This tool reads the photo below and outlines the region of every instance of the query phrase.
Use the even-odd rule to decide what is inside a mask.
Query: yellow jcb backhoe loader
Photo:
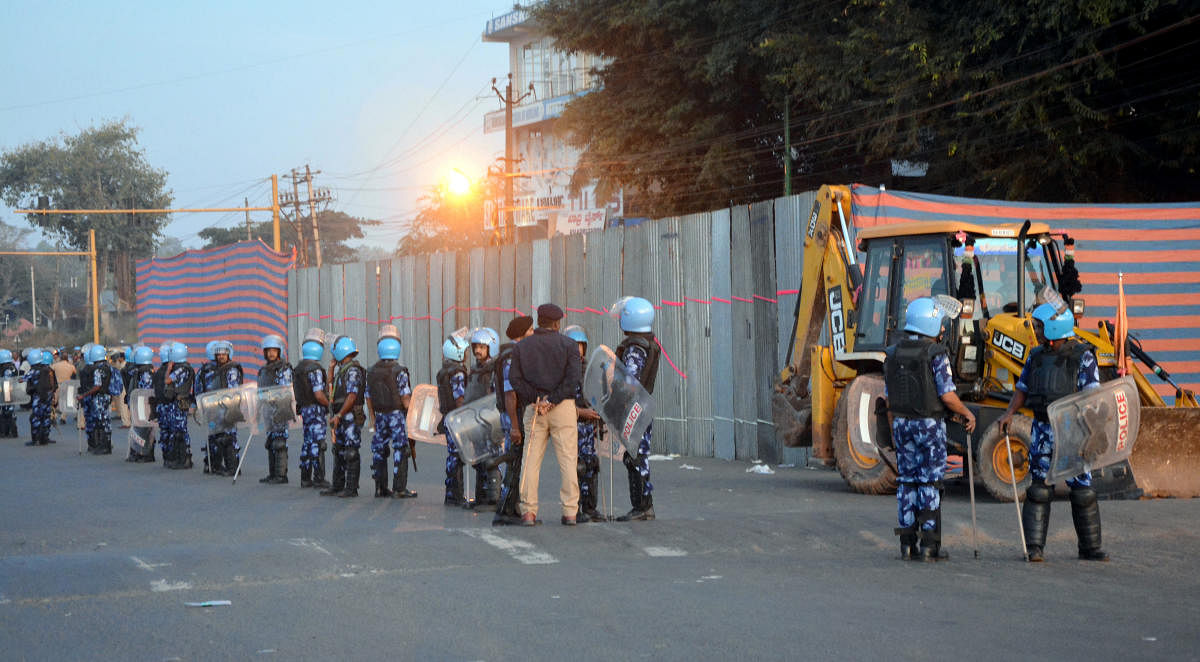
[[[904,223],[860,229],[852,244],[847,210],[851,193],[845,186],[822,186],[807,223],[803,260],[804,270],[786,366],[776,385],[773,407],[777,433],[787,446],[812,446],[814,460],[835,465],[853,490],[865,493],[887,493],[895,490],[894,454],[876,444],[878,427],[887,423],[876,407],[883,390],[882,367],[884,349],[901,338],[907,304],[919,296],[948,295],[962,301],[960,318],[947,320],[943,342],[948,346],[959,396],[977,417],[977,428],[970,436],[958,422],[948,421],[948,453],[968,457],[966,444],[972,444],[976,475],[994,498],[1012,500],[1010,473],[1002,434],[995,422],[1006,408],[1028,352],[1037,345],[1030,314],[1044,288],[1058,289],[1065,264],[1060,240],[1044,222],[986,226],[957,221]],[[1136,366],[1132,374],[1141,395],[1141,426],[1130,461],[1095,472],[1094,483],[1100,493],[1112,497],[1200,497],[1200,413],[1194,393],[1181,388],[1131,338],[1128,353],[1176,388],[1175,407],[1169,408]],[[1076,328],[1077,336],[1095,346],[1103,382],[1117,376],[1112,326],[1101,320],[1095,332]],[[1026,408],[1010,428],[1019,492],[1029,484],[1028,464],[1032,419]],[[1076,297],[1071,303],[1080,316],[1084,302]]]

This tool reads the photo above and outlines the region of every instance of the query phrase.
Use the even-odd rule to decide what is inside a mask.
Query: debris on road
[[[190,607],[198,607],[203,608],[207,607],[228,606],[232,605],[231,601],[227,600],[209,600],[211,601],[195,602],[185,602],[185,606]]]

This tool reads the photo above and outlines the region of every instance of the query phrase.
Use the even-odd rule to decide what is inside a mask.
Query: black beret
[[[528,330],[533,326],[533,319],[528,316],[520,316],[513,319],[508,325],[506,330],[506,334],[509,339],[515,340],[523,337]]]
[[[538,318],[552,321],[562,319],[565,315],[564,311],[558,306],[552,303],[546,303],[538,306],[537,311]]]

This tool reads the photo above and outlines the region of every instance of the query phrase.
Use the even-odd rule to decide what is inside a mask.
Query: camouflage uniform
[[[649,456],[651,452],[651,444],[653,422],[647,428],[642,437],[636,450],[635,466],[642,478],[643,486],[642,498],[647,499],[652,495],[653,487],[650,478]],[[630,377],[640,379],[648,358],[646,353],[639,346],[629,346],[622,357],[618,357],[623,363]]]
[[[446,477],[444,483],[446,488],[445,495],[447,500],[461,501],[462,497],[461,493],[462,489],[461,485],[463,464],[459,454],[458,444],[443,422],[440,425],[446,436],[447,452],[447,457],[445,465]],[[452,396],[455,401],[465,396],[466,378],[465,372],[456,372],[449,377]]]
[[[917,513],[921,511],[937,511],[940,507],[940,490],[937,486],[944,477],[946,461],[946,428],[944,419],[926,418],[910,418],[895,416],[892,423],[892,433],[896,450],[899,475],[897,488],[898,520],[901,527],[915,526]],[[945,354],[939,354],[930,361],[939,397],[955,391],[949,359]],[[933,530],[937,524],[933,519],[922,522],[921,530]]]
[[[1030,470],[1034,478],[1044,481],[1047,477],[1054,448],[1053,432],[1049,422],[1033,420],[1030,455]],[[1097,361],[1093,352],[1087,351],[1082,355],[1076,379],[1076,390],[1082,390],[1099,387],[1100,383]],[[1086,472],[1066,481],[1071,488],[1090,487],[1092,482],[1091,472]],[[1024,367],[1015,388],[1027,393],[1029,389],[1029,362]]]
[[[300,470],[316,471],[319,467],[319,460],[325,449],[327,433],[327,408],[319,404],[310,404],[299,409],[303,424],[303,435],[304,439],[300,457]],[[314,370],[308,373],[308,384],[313,394],[324,392],[325,388],[325,376],[323,370]],[[324,474],[322,470],[320,480],[324,481]]]

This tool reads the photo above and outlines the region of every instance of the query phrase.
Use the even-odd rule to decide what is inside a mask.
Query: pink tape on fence
[[[655,338],[656,345],[657,343],[663,356],[667,361],[671,368],[683,379],[687,379],[687,375],[680,370],[673,362],[656,336]]]

